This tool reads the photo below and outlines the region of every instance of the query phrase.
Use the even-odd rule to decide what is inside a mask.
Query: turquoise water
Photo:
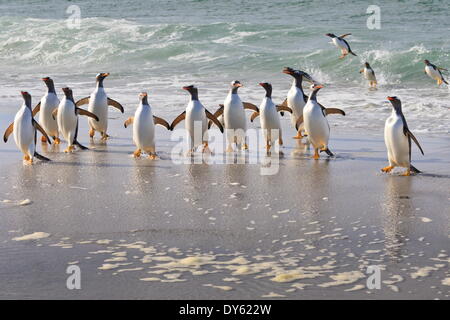
[[[367,8],[371,3],[360,1],[155,1],[109,1],[23,1],[19,4],[0,1],[0,105],[11,106],[6,115],[12,113],[20,102],[19,90],[29,90],[37,100],[44,90],[39,78],[48,75],[55,79],[57,86],[68,85],[74,87],[75,95],[86,95],[91,91],[95,74],[102,71],[112,73],[106,84],[110,93],[127,105],[130,113],[134,110],[138,92],[144,90],[149,91],[155,106],[159,106],[168,117],[177,114],[186,102],[186,95],[179,89],[182,85],[194,83],[200,87],[200,98],[213,108],[224,99],[228,83],[235,79],[241,80],[247,87],[241,93],[246,99],[258,103],[264,94],[257,83],[268,80],[274,84],[274,97],[283,100],[292,80],[280,71],[285,66],[298,67],[310,73],[326,86],[320,97],[325,105],[344,108],[348,113],[349,117],[334,120],[337,125],[350,123],[357,127],[380,129],[391,107],[384,102],[387,95],[397,95],[404,101],[406,117],[419,132],[450,133],[449,118],[449,92],[447,87],[438,88],[423,72],[423,59],[428,59],[438,65],[450,68],[448,31],[450,27],[448,16],[450,5],[447,1],[376,1],[381,10],[381,30],[367,29]],[[358,57],[349,57],[342,61],[338,59],[339,52],[324,35],[327,31],[339,34],[350,32],[354,35],[347,38]],[[368,92],[366,83],[358,72],[364,61],[370,62],[377,75],[380,86],[378,92]],[[81,13],[80,29],[68,28],[66,9],[71,5],[78,5]]]

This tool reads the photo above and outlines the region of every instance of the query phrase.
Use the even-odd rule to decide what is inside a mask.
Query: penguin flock
[[[227,146],[226,153],[241,149],[248,151],[246,110],[253,111],[250,118],[251,123],[259,116],[268,155],[276,143],[283,146],[283,139],[279,114],[290,113],[291,123],[297,133],[294,139],[307,139],[314,149],[313,159],[319,159],[321,151],[332,157],[333,155],[329,148],[330,127],[326,116],[332,114],[346,115],[343,110],[335,108],[326,108],[317,101],[317,94],[324,86],[316,81],[306,72],[287,67],[282,72],[292,77],[293,81],[286,98],[281,104],[275,104],[272,100],[272,85],[266,82],[258,84],[265,90],[265,95],[259,107],[249,102],[242,102],[237,90],[244,85],[236,80],[231,83],[229,92],[224,101],[214,113],[209,112],[199,100],[198,88],[192,85],[182,87],[191,97],[185,110],[170,123],[154,115],[146,92],[139,93],[139,104],[133,117],[128,118],[124,123],[124,127],[133,126],[133,141],[136,146],[133,156],[139,158],[144,151],[151,159],[157,159],[155,144],[155,125],[160,125],[171,131],[183,120],[190,145],[188,155],[202,145],[204,152],[208,150],[208,129],[214,124],[226,135]],[[24,102],[4,134],[4,143],[12,133],[18,149],[24,154],[23,161],[32,165],[34,157],[45,162],[51,160],[36,151],[38,130],[42,135],[41,142],[51,144],[51,137],[56,145],[61,143],[60,135],[68,143],[65,152],[74,152],[77,148],[84,150],[88,148],[80,144],[78,138],[79,115],[88,116],[89,135],[92,140],[96,132],[100,133],[102,142],[108,140],[108,111],[110,106],[124,113],[124,107],[106,94],[103,83],[110,73],[99,73],[96,77],[96,87],[90,95],[75,102],[71,88],[62,88],[64,95],[60,102],[53,81],[50,77],[41,78],[47,88],[47,92],[33,109],[31,95],[25,91],[21,92]],[[403,175],[421,172],[411,164],[411,150],[413,141],[424,155],[423,150],[418,141],[409,129],[398,98],[389,96],[387,100],[393,105],[392,113],[386,121],[384,135],[389,165],[380,170],[387,173],[398,167],[407,168]],[[350,54],[357,57],[345,39],[350,33],[339,36],[327,32],[333,43],[341,52],[340,60]],[[439,86],[443,83],[448,84],[440,71],[448,71],[433,64],[426,59],[424,73],[437,82]],[[377,83],[375,72],[367,61],[360,71],[368,82],[371,89],[376,89]],[[311,84],[311,92],[307,96],[303,90],[303,80]],[[39,113],[39,123],[33,118]],[[87,110],[79,108],[84,105],[88,105]]]

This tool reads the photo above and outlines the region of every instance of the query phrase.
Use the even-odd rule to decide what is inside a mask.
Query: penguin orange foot
[[[404,176],[410,176],[411,175],[411,171],[412,170],[408,169],[401,175]]]
[[[42,142],[45,143],[47,142],[47,138],[44,136],[42,136],[41,139]]]
[[[54,144],[57,145],[61,143],[60,139],[57,137],[55,137],[54,140]]]
[[[73,146],[69,146],[63,151],[66,153],[70,153],[74,151],[75,147],[72,145]]]
[[[141,149],[137,149],[133,154],[134,158],[139,158],[141,155]]]
[[[319,153],[319,149],[315,149],[314,152],[315,150],[313,157],[313,159],[318,160],[320,157]]]
[[[93,138],[95,134],[95,131],[92,127],[89,131],[89,134],[90,138]]]
[[[384,172],[388,173],[391,172],[394,167],[392,166],[389,166],[382,168],[381,171]]]

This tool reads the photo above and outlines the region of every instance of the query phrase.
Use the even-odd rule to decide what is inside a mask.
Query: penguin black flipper
[[[90,97],[88,97],[90,96],[83,98],[79,100],[75,103],[75,106],[78,107],[82,105],[88,104],[89,102]]]
[[[222,125],[214,115],[205,108],[206,117],[211,120],[214,124],[219,127],[220,131],[223,133],[224,130]]]
[[[345,38],[347,36],[352,35],[352,33],[349,33],[341,35],[338,37],[342,39]]]
[[[82,145],[77,141],[78,129],[78,119],[77,121],[76,129],[75,131],[75,135],[73,140],[73,144],[77,146],[81,149],[83,150],[87,150],[90,149]]]
[[[32,116],[34,117],[40,110],[41,102],[39,102],[32,111]]]
[[[82,115],[84,115],[92,118],[96,120],[97,121],[99,121],[99,118],[94,114],[86,110],[76,107],[76,110],[77,114]]]
[[[343,110],[336,108],[324,108],[324,111],[326,115],[333,114],[339,114],[345,116],[346,114]]]
[[[243,102],[244,109],[252,110],[256,112],[259,112],[259,108],[255,105],[251,103],[245,102]]]
[[[9,137],[12,133],[14,128],[14,123],[11,123],[5,131],[3,139],[5,143],[7,142]]]
[[[407,132],[406,131],[406,136],[411,140],[413,140],[420,150],[423,156],[424,154],[424,152],[417,139],[416,138],[408,128],[406,128]]]
[[[107,98],[108,105],[116,108],[122,112],[120,113],[124,113],[124,109],[122,105],[118,102],[110,98]]]
[[[43,156],[37,152],[35,150],[34,155],[37,159],[38,159],[42,161],[50,161],[52,160],[48,158],[44,156]]]
[[[328,149],[320,150],[320,152],[326,152],[328,156],[332,157],[333,156],[335,155],[327,148]]]
[[[358,56],[352,51],[350,46],[346,40],[341,38],[342,41],[345,42],[348,47],[349,51],[349,53],[355,56]]]
[[[283,106],[287,107],[288,106],[287,103],[287,98],[279,105],[277,105],[277,107],[279,106]],[[281,116],[284,116],[284,112],[282,110],[280,113]]]
[[[300,115],[296,122],[296,125],[295,125],[297,132],[299,128],[301,123],[303,123],[304,120],[303,115]]]
[[[251,115],[250,120],[252,122],[253,122],[255,118],[259,116],[260,115],[259,112],[255,112]]]
[[[415,173],[421,173],[421,171],[416,168],[412,165],[410,163],[410,170]]]
[[[293,113],[291,108],[288,107],[283,105],[279,105],[275,108],[277,108],[277,112],[284,111],[288,112],[292,114]]]
[[[178,123],[185,119],[186,115],[186,111],[183,111],[180,115],[175,118],[170,127],[172,131]]]
[[[165,127],[170,131],[170,124],[165,120],[156,116],[153,116],[154,120],[154,123],[157,124],[161,125]]]
[[[219,104],[219,110],[218,108],[214,114],[214,115],[217,119],[220,115],[222,115],[224,111],[224,106],[223,104]],[[208,129],[210,129],[212,125],[213,122],[210,120],[208,123]]]
[[[449,84],[444,78],[441,71],[441,68],[437,68],[437,70],[439,73],[443,82],[448,85]]]
[[[36,130],[40,131],[42,135],[46,138],[48,143],[51,144],[50,138],[49,137],[45,131],[38,123],[36,120],[32,119],[32,123]]]

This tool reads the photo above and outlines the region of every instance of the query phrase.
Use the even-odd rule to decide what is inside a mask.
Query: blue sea
[[[333,116],[332,125],[380,132],[391,108],[385,98],[389,95],[396,95],[402,99],[406,118],[415,133],[446,135],[450,133],[449,92],[447,85],[440,87],[424,74],[424,58],[443,68],[450,68],[449,50],[450,6],[449,1],[375,1],[380,10],[380,29],[369,29],[367,8],[373,3],[361,1],[215,1],[211,0],[181,1],[52,1],[0,1],[0,115],[3,121],[10,120],[21,103],[20,90],[28,90],[36,103],[44,92],[44,85],[39,79],[45,75],[54,78],[57,87],[68,86],[73,88],[75,96],[80,98],[91,93],[97,72],[110,72],[111,76],[104,83],[110,96],[124,104],[127,114],[132,114],[137,106],[139,91],[148,91],[152,107],[170,121],[185,108],[187,97],[181,86],[195,83],[199,88],[200,98],[207,108],[213,111],[224,99],[231,81],[237,79],[245,85],[240,94],[245,100],[258,104],[265,93],[258,83],[264,81],[272,82],[274,89],[274,100],[282,102],[291,84],[291,78],[280,71],[286,66],[300,68],[325,85],[318,98],[327,107],[343,108],[347,113],[346,118]],[[324,34],[329,32],[337,34],[352,33],[347,39],[357,57],[349,56],[343,60],[338,59],[340,53]],[[366,60],[371,64],[377,75],[379,86],[378,91],[369,91],[367,83],[358,72]],[[78,9],[80,16],[78,27],[74,27],[72,18]]]

